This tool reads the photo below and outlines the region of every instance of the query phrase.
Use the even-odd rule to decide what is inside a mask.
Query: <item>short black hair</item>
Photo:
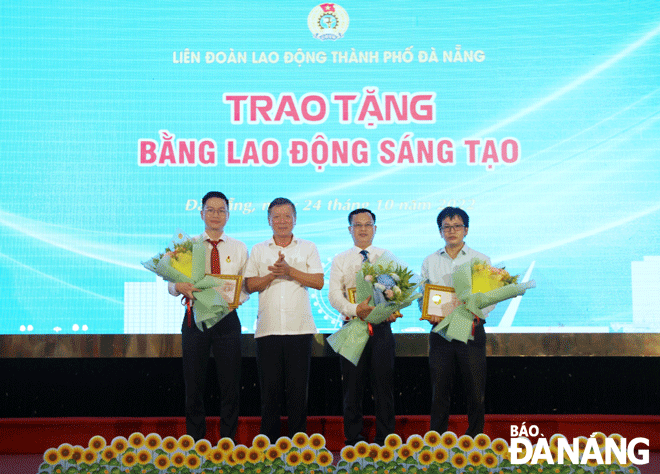
[[[282,197],[278,197],[271,202],[268,208],[268,215],[270,218],[272,208],[276,206],[285,205],[290,205],[292,208],[294,216],[295,218],[297,215],[296,208],[294,203],[290,200],[286,198]]]
[[[229,207],[229,201],[227,197],[226,197],[224,193],[217,191],[211,191],[204,195],[202,199],[202,208],[203,208],[208,200],[212,198],[218,198],[223,199],[226,203],[227,207]]]
[[[376,217],[375,215],[371,210],[364,208],[359,208],[354,210],[349,213],[348,218],[349,225],[352,225],[352,219],[355,215],[363,213],[369,213],[373,219],[374,225],[376,221]]]
[[[442,230],[442,222],[447,218],[451,219],[456,216],[461,217],[464,226],[467,228],[469,227],[469,218],[467,213],[463,209],[455,207],[445,207],[439,214],[437,217],[437,223],[439,230]]]

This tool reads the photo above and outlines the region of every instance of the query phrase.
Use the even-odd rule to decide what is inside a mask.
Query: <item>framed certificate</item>
[[[230,310],[236,309],[240,303],[240,296],[242,285],[242,275],[237,275],[211,274],[212,276],[222,280],[222,285],[214,289],[228,302]]]
[[[455,306],[454,302],[456,299],[455,290],[450,287],[426,284],[425,287],[422,309],[422,315],[420,320],[429,320],[433,316],[438,316],[442,319],[452,312]]]
[[[356,295],[356,288],[354,287],[352,288],[348,288],[347,291],[348,299],[351,303],[355,304],[357,303],[355,299]],[[398,311],[392,313],[398,318],[404,316]]]

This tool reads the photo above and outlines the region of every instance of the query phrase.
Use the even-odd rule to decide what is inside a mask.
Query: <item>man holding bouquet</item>
[[[475,317],[473,325],[473,340],[469,340],[465,343],[456,339],[449,341],[439,334],[432,331],[429,336],[429,359],[432,388],[432,401],[430,429],[441,433],[447,432],[452,387],[456,368],[458,366],[467,397],[468,421],[469,426],[465,434],[473,437],[483,432],[485,412],[486,358],[486,337],[483,325],[485,320]],[[422,279],[431,284],[452,287],[452,274],[457,267],[476,258],[485,261],[490,265],[490,258],[470,248],[465,244],[464,239],[468,235],[469,218],[466,212],[460,208],[445,207],[436,218],[440,233],[445,242],[445,246],[427,257],[422,264]],[[456,299],[443,307],[443,315],[449,314],[460,302]],[[440,322],[441,317],[433,315],[429,321],[434,325]],[[491,306],[482,310],[485,317],[495,306]]]
[[[308,383],[313,335],[317,332],[312,314],[308,288],[321,289],[324,284],[323,268],[316,246],[311,242],[294,236],[293,231],[296,221],[296,209],[294,203],[285,198],[275,198],[268,207],[268,220],[273,232],[273,237],[253,247],[245,272],[247,291],[259,293],[259,308],[255,333],[256,351],[261,393],[261,433],[269,437],[274,444],[280,436],[281,395],[285,387],[289,436],[306,431]]]
[[[377,433],[374,442],[383,446],[387,435],[394,432],[395,424],[393,385],[393,378],[395,351],[395,343],[391,328],[391,322],[397,318],[392,314],[385,322],[372,325],[373,331],[356,366],[344,357],[340,357],[342,376],[345,445],[353,445],[365,439],[362,435],[363,423],[362,403],[364,395],[365,379],[368,373],[374,397]],[[356,317],[363,319],[369,316],[373,308],[368,297],[362,301],[353,303],[349,300],[348,289],[356,287],[356,273],[361,269],[363,262],[376,262],[386,250],[371,245],[376,231],[374,213],[367,209],[361,208],[352,211],[348,217],[349,225],[348,229],[354,244],[352,248],[335,256],[332,263],[330,278],[329,299],[332,306],[341,313],[345,322]]]
[[[239,394],[241,370],[241,326],[235,309],[227,314],[218,322],[210,326],[202,321],[200,330],[194,319],[194,315],[186,314],[182,327],[182,352],[185,389],[186,432],[196,440],[204,438],[206,433],[204,398],[210,348],[212,348],[221,392],[221,413],[220,436],[234,439],[237,430],[239,410]],[[205,230],[196,240],[205,242],[206,256],[206,274],[242,275],[248,258],[247,248],[245,244],[224,234],[224,228],[229,218],[229,201],[222,192],[213,191],[206,194],[202,200],[201,218],[205,224]],[[191,301],[195,299],[195,292],[199,291],[191,282],[169,283],[169,292],[174,296],[183,295]],[[248,299],[246,291],[241,291],[240,303]]]

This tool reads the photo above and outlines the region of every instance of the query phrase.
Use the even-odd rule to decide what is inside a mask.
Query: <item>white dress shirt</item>
[[[219,254],[221,273],[225,275],[243,275],[248,259],[248,254],[247,247],[244,243],[228,236],[224,231],[220,238],[221,242],[217,246]],[[209,238],[208,233],[204,232],[193,240],[197,241],[205,241],[206,255],[206,267],[205,272],[211,274],[211,252],[214,246],[208,242]],[[243,280],[240,298],[240,304],[244,303],[250,296],[245,289],[245,283]],[[168,288],[169,292],[174,296],[178,296],[181,294],[175,290],[175,283],[169,283]]]
[[[457,267],[475,258],[485,261],[490,265],[490,258],[485,255],[470,248],[465,244],[455,259],[452,259],[446,251],[444,247],[438,250],[424,259],[421,272],[422,280],[434,285],[453,287],[452,274]],[[495,304],[481,310],[485,317],[495,306]]]
[[[272,335],[314,334],[318,332],[313,319],[310,302],[308,288],[291,278],[283,278],[279,277],[272,281],[267,288],[259,293],[259,308],[254,338]],[[258,277],[264,277],[270,273],[268,267],[273,265],[279,258],[279,251],[283,254],[288,265],[302,272],[314,274],[323,274],[323,267],[316,246],[312,242],[294,237],[288,246],[282,247],[276,244],[272,238],[255,245],[252,249],[244,274],[245,278]]]
[[[331,268],[328,298],[331,305],[342,314],[344,321],[357,316],[356,309],[359,302],[355,303],[351,303],[348,298],[347,289],[356,287],[356,273],[360,270],[363,260],[360,247],[354,246],[352,248],[336,255],[333,259]],[[381,257],[386,250],[372,246],[367,247],[368,256],[368,260],[373,263]]]

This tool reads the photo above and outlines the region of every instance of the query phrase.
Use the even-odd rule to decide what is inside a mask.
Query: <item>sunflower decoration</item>
[[[226,455],[225,462],[230,466],[236,466],[238,463],[234,455],[233,450],[232,452]]]
[[[321,450],[323,451],[319,452],[316,458],[317,463],[322,467],[326,467],[331,465],[333,461],[333,454],[326,450]]]
[[[281,437],[277,440],[276,445],[282,454],[284,454],[291,450],[292,444],[291,440],[288,437],[285,436]]]
[[[490,438],[487,434],[483,433],[481,433],[474,437],[474,443],[477,449],[483,451],[490,447],[491,446],[491,442]]]
[[[110,444],[115,451],[119,454],[121,454],[127,450],[128,448],[128,441],[122,436],[118,436],[114,438],[113,439]]]
[[[326,441],[323,435],[319,434],[320,433],[315,433],[310,436],[309,441],[309,446],[317,451],[322,449],[325,447]]]
[[[406,444],[416,453],[420,451],[424,446],[424,440],[420,435],[414,434],[410,436],[409,436]]]
[[[455,468],[460,469],[464,468],[467,464],[468,462],[467,457],[462,453],[461,452],[454,454],[451,459],[451,463]]]
[[[449,449],[453,448],[457,443],[457,438],[456,434],[450,431],[449,431],[441,435],[441,444],[444,448]]]
[[[300,433],[296,433],[292,438],[292,441],[293,445],[297,447],[298,449],[302,449],[308,446],[309,440],[309,438],[307,434],[303,432],[298,432]]]
[[[130,446],[131,447],[137,450],[145,446],[145,437],[142,433],[138,432],[136,432],[131,434],[128,438],[128,442]]]
[[[105,448],[107,444],[105,438],[99,435],[95,435],[97,436],[92,437],[89,442],[88,445],[89,448],[98,453],[99,452]]]
[[[358,458],[366,458],[369,452],[369,445],[366,441],[361,441],[355,444],[355,448],[356,454]]]
[[[498,464],[498,460],[496,455],[490,452],[483,455],[482,464],[489,469],[491,469],[495,468]]]
[[[316,460],[316,456],[315,452],[311,449],[304,449],[300,454],[302,462],[306,465],[310,465],[311,464]]]
[[[401,438],[398,434],[394,433],[390,433],[385,439],[384,446],[385,446],[393,450],[397,450],[403,443]]]
[[[273,462],[281,457],[282,453],[277,446],[271,446],[265,451],[265,456],[268,461]]]
[[[138,456],[133,452],[126,452],[122,457],[122,464],[127,467],[131,467],[137,464],[138,462]]]
[[[433,452],[427,449],[425,450],[424,450],[419,453],[418,460],[421,464],[426,466],[431,464],[434,460]]]
[[[394,450],[386,446],[384,446],[380,451],[379,457],[378,459],[386,463],[391,462],[394,458]]]
[[[177,450],[178,446],[178,442],[177,439],[171,436],[167,436],[169,437],[164,438],[161,444],[161,447],[165,452],[170,454]]]
[[[256,464],[262,461],[264,457],[262,450],[254,446],[253,446],[248,449],[247,458],[248,463]]]
[[[289,466],[298,466],[301,462],[301,456],[299,452],[297,451],[292,451],[288,453],[286,457],[286,461]]]
[[[74,463],[78,463],[81,461],[84,450],[85,449],[81,446],[78,445],[73,447],[73,451],[71,456],[70,461]]]
[[[117,457],[117,453],[112,446],[112,445],[105,447],[104,449],[101,453],[101,456],[104,461],[108,463]]]
[[[232,452],[235,446],[235,445],[232,439],[227,437],[223,437],[225,438],[222,438],[218,441],[217,446],[225,455],[227,455]]]
[[[185,466],[190,469],[196,469],[201,466],[201,461],[199,457],[193,453],[189,453],[185,458]]]
[[[353,446],[347,445],[349,446],[344,446],[340,452],[341,458],[345,461],[350,463],[356,460],[357,456],[356,450]]]
[[[367,458],[369,458],[373,460],[379,459],[381,447],[377,444],[376,443],[372,443],[370,444],[369,445],[369,450],[367,454]]]
[[[98,452],[91,448],[89,448],[85,450],[84,449],[81,461],[87,464],[92,464],[96,462],[98,458]]]
[[[150,433],[145,439],[145,447],[153,451],[157,449],[161,446],[162,442],[162,439],[160,435],[156,433]]]
[[[558,448],[559,440],[563,438],[564,439],[566,439],[564,435],[560,434],[555,434],[550,437],[549,443],[549,447],[552,453],[553,452],[558,452]]]
[[[242,464],[246,462],[248,454],[248,448],[244,445],[237,445],[234,449],[232,453],[233,456],[237,463]]]
[[[432,448],[434,448],[440,445],[441,441],[441,438],[438,432],[432,430],[432,431],[427,432],[424,436],[424,441],[426,445]]]
[[[61,459],[62,460],[68,461],[71,457],[73,452],[73,446],[67,443],[62,443],[57,449],[58,452]]]
[[[183,467],[185,463],[186,459],[185,453],[177,452],[172,455],[170,459],[171,463],[172,466],[177,467]]]
[[[508,452],[508,446],[507,442],[503,439],[502,438],[498,438],[494,440],[493,440],[491,444],[491,448],[496,455],[501,456],[502,456]]]
[[[260,434],[253,438],[252,446],[261,451],[262,452],[266,451],[270,445],[270,441],[268,437],[266,435]]]
[[[608,438],[612,439],[615,443],[618,449],[622,449],[622,440],[623,438],[619,433],[609,434]]]
[[[459,448],[464,452],[468,452],[472,450],[474,447],[474,441],[472,437],[468,435],[464,435],[459,438],[457,443]]]
[[[583,436],[580,436],[576,439],[578,439],[578,444],[579,452],[580,454],[584,453],[585,450],[588,442],[587,438]]]
[[[147,449],[141,449],[141,450],[137,452],[138,463],[141,465],[145,465],[149,464],[152,460],[152,452]]]
[[[589,436],[595,438],[597,441],[598,447],[601,449],[605,448],[605,444],[607,438],[605,434],[601,432],[594,432]]]
[[[473,451],[469,453],[468,458],[470,464],[474,466],[478,466],[482,464],[483,460],[483,458],[482,454],[478,451]]]
[[[448,459],[448,453],[445,449],[440,447],[433,451],[434,461],[441,464],[442,463],[446,462]]]
[[[186,435],[181,436],[178,440],[177,444],[179,449],[185,452],[189,451],[190,450],[194,447],[195,443],[194,438],[193,440],[192,436],[186,434]]]
[[[158,456],[157,456],[154,461],[154,465],[161,471],[167,469],[170,465],[170,461],[167,455],[162,454]]]
[[[212,448],[211,444],[208,440],[204,439],[199,439],[195,444],[194,448],[196,452],[200,455],[204,457],[209,453]]]
[[[398,458],[405,460],[411,457],[414,453],[410,447],[406,444],[405,444],[401,446],[397,452]]]
[[[214,464],[220,464],[224,461],[225,457],[225,454],[220,448],[216,447],[210,449],[206,456],[206,459]]]
[[[590,467],[597,467],[599,464],[597,460],[592,458],[590,458],[586,461],[586,465]]]
[[[44,461],[50,465],[56,465],[61,459],[57,448],[49,448],[44,454]]]

